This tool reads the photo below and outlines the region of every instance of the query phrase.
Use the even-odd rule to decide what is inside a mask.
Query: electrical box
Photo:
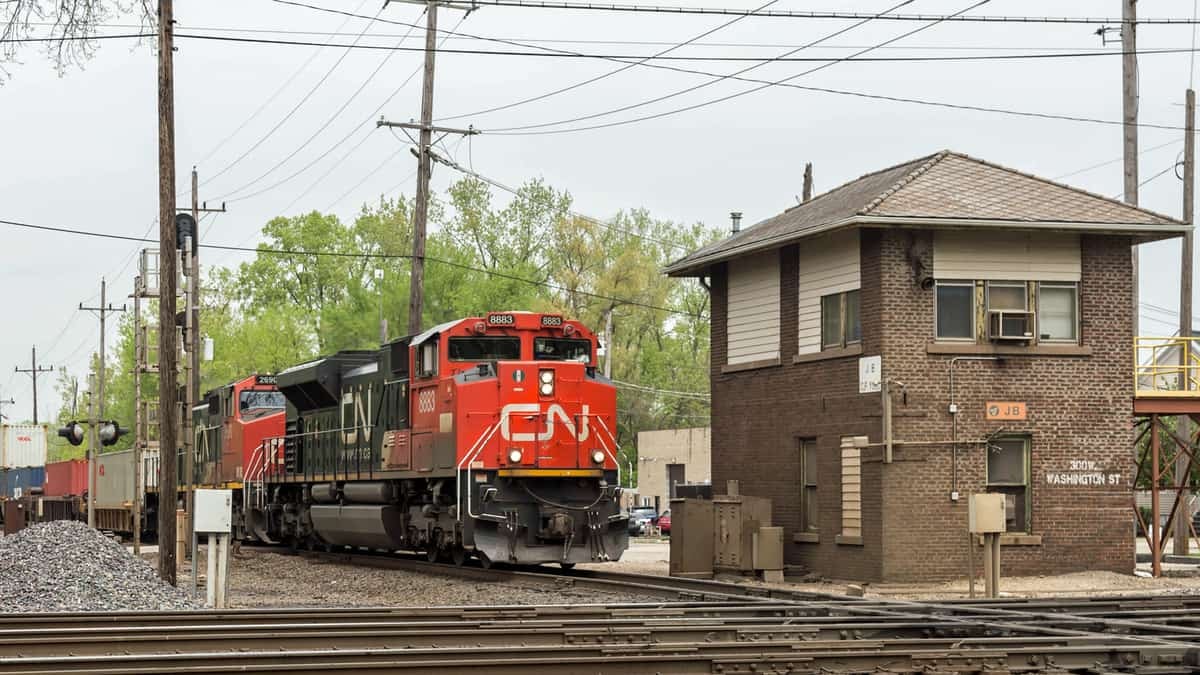
[[[1003,533],[1006,529],[1006,495],[997,493],[980,493],[971,495],[968,506],[969,532],[975,534]]]
[[[714,510],[712,501],[692,498],[670,499],[671,521],[669,576],[692,578],[712,579],[714,558],[713,545]]]
[[[742,496],[718,495],[713,498],[714,517],[713,546],[715,554],[715,567],[724,571],[743,572],[753,572],[753,535],[762,526],[769,526],[771,522],[771,500],[764,498]]]
[[[753,567],[757,570],[765,570],[770,571],[783,569],[783,528],[775,526],[760,526],[753,536],[754,549],[753,554]]]
[[[229,534],[232,529],[232,491],[227,489],[196,489],[194,495],[194,530],[199,533]]]

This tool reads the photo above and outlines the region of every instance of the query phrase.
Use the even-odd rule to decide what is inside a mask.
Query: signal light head
[[[83,426],[74,421],[71,421],[57,431],[57,435],[67,440],[71,445],[76,446],[80,445],[84,439],[85,433]]]

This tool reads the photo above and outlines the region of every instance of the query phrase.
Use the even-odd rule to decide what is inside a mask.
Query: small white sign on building
[[[859,360],[859,393],[877,393],[881,391],[882,369],[881,356],[877,355],[876,356],[862,357]]]

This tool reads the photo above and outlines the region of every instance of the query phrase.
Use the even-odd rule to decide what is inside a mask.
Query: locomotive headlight
[[[591,458],[594,463],[599,464],[603,464],[605,456],[602,450],[596,449],[592,453]]]
[[[509,462],[515,464],[521,462],[522,456],[522,451],[518,448],[510,448],[508,455]]]
[[[539,393],[543,396],[551,396],[554,392],[554,370],[541,370],[539,373]]]

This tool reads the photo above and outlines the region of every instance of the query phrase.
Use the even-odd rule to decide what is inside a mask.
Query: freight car
[[[431,560],[446,556],[460,564],[471,555],[484,562],[573,564],[618,559],[627,547],[627,517],[620,509],[615,387],[595,369],[595,336],[582,325],[555,314],[497,312],[441,324],[419,335],[401,338],[374,350],[341,352],[284,370],[277,377],[278,388],[287,401],[286,434],[267,440],[247,463],[241,517],[257,539],[294,545],[425,551]]]

